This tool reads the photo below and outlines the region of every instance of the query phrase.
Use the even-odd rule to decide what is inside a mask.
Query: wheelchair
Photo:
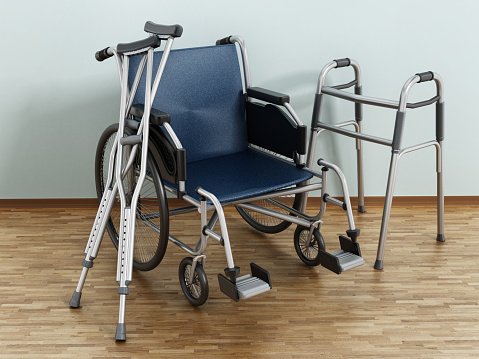
[[[252,86],[245,44],[239,36],[230,36],[219,40],[212,46],[172,50],[173,41],[182,35],[183,27],[176,25],[168,26],[147,22],[144,29],[150,35],[143,40],[106,48],[96,53],[98,62],[114,56],[117,60],[121,86],[121,95],[119,123],[109,126],[101,136],[97,149],[95,166],[96,188],[100,204],[84,254],[83,266],[79,281],[70,301],[70,307],[78,309],[85,279],[98,253],[105,228],[118,251],[117,280],[120,299],[119,317],[115,337],[117,341],[126,341],[125,307],[134,268],[145,271],[155,268],[163,259],[169,241],[188,253],[179,266],[180,286],[187,300],[194,306],[204,305],[209,293],[208,281],[204,269],[208,240],[217,241],[225,250],[226,268],[217,276],[221,291],[236,302],[271,290],[271,279],[268,271],[255,263],[250,263],[250,274],[240,274],[240,268],[235,265],[223,206],[234,206],[245,221],[256,230],[272,234],[282,232],[294,223],[294,247],[301,261],[310,266],[320,265],[338,274],[364,264],[357,239],[361,231],[355,227],[346,179],[339,167],[323,159],[316,160],[322,171],[313,170],[316,136],[307,137],[307,128],[301,122],[291,105],[288,95]],[[345,234],[339,236],[340,249],[332,252],[327,251],[320,231],[327,203],[343,207],[349,224]],[[169,232],[169,217],[197,211],[200,217],[199,240],[193,247],[187,244]],[[328,196],[325,179],[329,170],[339,177],[343,194],[342,200]],[[320,190],[322,201],[317,214],[312,216],[305,212],[309,192]],[[183,200],[184,206],[172,209],[169,203],[174,198]],[[163,41],[165,47],[160,51],[155,51]]]

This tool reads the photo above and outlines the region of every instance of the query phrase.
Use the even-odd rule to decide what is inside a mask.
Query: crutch
[[[108,173],[105,189],[85,251],[85,257],[79,281],[70,301],[70,307],[79,308],[82,289],[89,269],[93,266],[93,260],[96,258],[115,197],[119,193],[121,211],[119,232],[117,272],[116,279],[119,285],[118,292],[120,296],[119,316],[115,338],[119,341],[126,340],[125,312],[126,296],[130,292],[128,287],[132,280],[134,239],[135,235],[136,211],[141,188],[146,175],[146,168],[148,152],[149,126],[149,120],[152,102],[155,97],[174,39],[182,35],[182,27],[178,25],[165,26],[147,22],[144,30],[153,34],[149,38],[128,44],[120,44],[115,48],[109,47],[96,53],[97,60],[102,61],[112,56],[116,57],[119,70],[121,90],[119,126],[110,157]],[[125,136],[125,124],[143,73],[146,66],[144,113],[136,135]],[[138,178],[129,190],[133,193],[127,195],[123,181],[124,178],[132,168],[139,146],[141,147],[141,157]],[[129,57],[138,54],[144,54],[138,68],[130,91],[128,84],[129,64]],[[165,48],[153,83],[153,50],[160,45],[161,38],[166,40]]]

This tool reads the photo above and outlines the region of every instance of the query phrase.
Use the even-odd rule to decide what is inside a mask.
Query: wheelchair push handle
[[[157,24],[151,21],[147,21],[144,27],[144,31],[152,34],[160,36],[177,37],[181,37],[181,36],[183,32],[183,28],[182,26],[178,24],[172,25],[165,25]]]
[[[103,49],[98,51],[95,53],[95,57],[97,61],[101,62],[113,56],[114,53],[113,50],[109,47]]]
[[[216,41],[216,45],[221,45],[232,44],[231,37],[233,36],[227,36],[227,37],[220,39]]]

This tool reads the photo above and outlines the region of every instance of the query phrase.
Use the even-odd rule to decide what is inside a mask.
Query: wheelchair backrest
[[[171,125],[187,153],[187,161],[190,162],[239,152],[244,150],[248,147],[247,130],[245,116],[245,100],[239,60],[235,45],[224,45],[174,50],[170,54],[153,104],[153,108],[169,113],[171,117]],[[130,86],[142,57],[135,56],[130,59],[130,70],[129,79]],[[144,104],[144,73],[133,103],[138,104]],[[154,56],[154,77],[163,52],[158,51]]]

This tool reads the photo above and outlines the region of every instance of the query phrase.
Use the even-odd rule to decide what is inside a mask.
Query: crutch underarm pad
[[[290,102],[290,99],[288,95],[258,87],[251,87],[247,89],[247,95],[250,97],[267,102],[278,105],[283,105]]]
[[[175,25],[164,25],[156,24],[150,21],[146,21],[144,28],[144,31],[150,33],[158,35],[161,35],[175,37],[180,37],[182,34],[183,30],[182,26],[177,24]]]
[[[160,46],[160,40],[158,37],[154,36],[147,37],[149,38],[129,43],[121,43],[117,45],[117,53],[121,54],[139,51],[142,50],[146,50],[151,47],[152,48],[156,48]]]

